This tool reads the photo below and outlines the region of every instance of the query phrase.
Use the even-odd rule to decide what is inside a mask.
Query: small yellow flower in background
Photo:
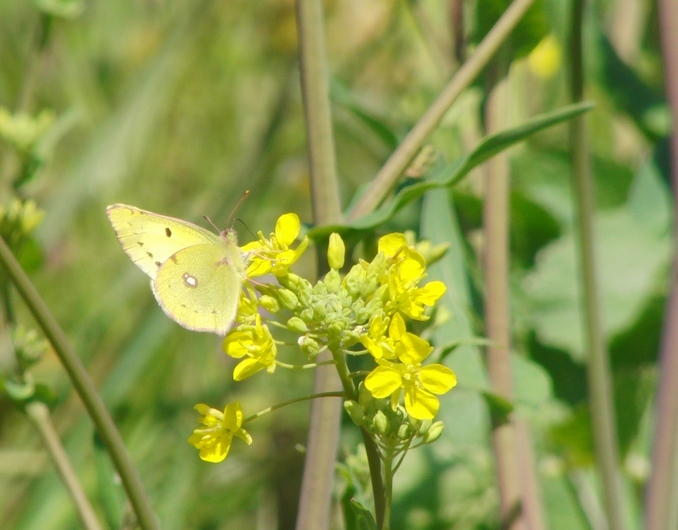
[[[388,321],[382,315],[378,315],[371,320],[368,334],[361,337],[361,342],[375,359],[384,359],[391,360],[396,359],[396,345],[406,332],[406,326],[403,317],[398,313],[393,315],[389,326]],[[388,337],[385,336],[388,327]]]
[[[223,461],[229,452],[234,436],[239,438],[249,445],[252,443],[252,437],[242,427],[243,415],[240,403],[237,401],[226,406],[223,412],[200,403],[194,407],[203,416],[199,419],[204,426],[196,428],[187,441],[199,451],[200,458],[205,461],[216,463]]]
[[[310,240],[306,236],[299,244],[296,249],[291,249],[290,245],[294,242],[299,234],[301,226],[298,216],[292,213],[282,215],[277,221],[275,231],[271,234],[270,239],[266,239],[262,232],[258,232],[258,240],[245,245],[240,249],[248,255],[250,263],[246,273],[248,277],[255,277],[270,273],[280,277],[286,275],[289,267],[297,261],[309,245]]]
[[[434,418],[439,408],[439,401],[436,395],[444,394],[456,385],[456,376],[452,370],[440,364],[436,364],[422,367],[421,362],[430,354],[433,349],[428,342],[411,333],[405,333],[396,346],[396,353],[401,363],[392,362],[384,359],[378,361],[379,365],[365,379],[365,386],[375,398],[380,399],[390,397],[393,408],[399,403],[401,392],[405,393],[405,408],[411,417],[422,420]]]
[[[545,36],[541,41],[532,51],[528,57],[528,66],[534,75],[542,79],[551,79],[560,68],[561,64],[561,50],[558,42],[552,34]]]
[[[254,326],[246,325],[240,326],[234,331],[227,335],[223,342],[222,347],[226,354],[236,359],[247,357],[236,366],[232,375],[235,381],[240,381],[251,376],[265,368],[269,373],[273,373],[276,367],[275,360],[277,352],[277,348],[267,325],[262,325],[260,315],[256,313]]]

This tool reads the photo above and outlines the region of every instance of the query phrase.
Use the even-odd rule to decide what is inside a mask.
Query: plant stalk
[[[672,268],[668,286],[669,292],[661,341],[656,409],[655,429],[652,453],[652,471],[647,486],[645,498],[645,523],[647,530],[670,530],[676,527],[677,514],[675,499],[677,494],[678,436],[678,324],[678,240],[678,167],[678,36],[676,29],[678,22],[678,3],[674,0],[658,0],[659,24],[665,76],[665,89],[674,127],[671,138],[671,178],[674,197],[674,251]]]
[[[145,530],[154,530],[159,528],[157,520],[138,476],[115,425],[79,358],[68,341],[67,337],[12,253],[4,239],[0,236],[0,261],[42,330],[54,349],[99,433],[119,474],[124,487],[141,526]]]
[[[76,473],[72,466],[67,454],[61,443],[58,435],[51,422],[48,408],[44,403],[35,401],[27,405],[26,410],[27,415],[37,429],[62,482],[70,495],[81,523],[86,530],[102,530],[103,528],[99,522],[93,509],[80,483]]]
[[[583,307],[586,347],[588,354],[587,374],[590,397],[590,407],[596,460],[601,476],[604,504],[610,530],[624,530],[626,526],[623,516],[623,505],[616,433],[616,423],[609,361],[603,330],[599,285],[596,274],[594,219],[594,201],[593,186],[588,149],[585,118],[580,116],[572,119],[569,125],[576,209],[583,297]],[[571,95],[573,102],[582,102],[584,93],[582,31],[584,0],[573,0],[570,42],[571,72]]]
[[[502,152],[489,160],[485,166],[485,192],[483,212],[483,223],[486,244],[484,248],[485,308],[485,331],[490,344],[487,349],[487,364],[493,391],[511,402],[513,391],[510,355],[510,338],[508,286],[509,167],[506,153]],[[502,528],[517,530],[525,528],[521,512],[521,478],[518,467],[516,431],[514,420],[500,425],[493,425],[492,439],[500,501]],[[491,134],[502,129],[506,121],[506,83],[502,82],[507,70],[503,61],[497,59],[488,70],[488,95],[485,111],[486,134]]]
[[[340,223],[342,219],[337,177],[330,105],[328,71],[326,56],[322,0],[296,0],[302,97],[305,113],[307,142],[311,181],[313,221],[317,225]],[[311,413],[308,444],[299,503],[299,514],[296,525],[296,530],[326,530],[329,526],[329,520],[334,472],[340,432],[341,404],[333,400],[314,400],[311,407]],[[332,392],[342,387],[334,366],[321,366],[315,372],[314,393]],[[322,274],[328,270],[325,255],[318,254],[318,273]],[[330,359],[327,351],[323,356],[319,361]]]

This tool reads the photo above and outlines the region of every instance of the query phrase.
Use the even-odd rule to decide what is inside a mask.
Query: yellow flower
[[[378,361],[379,365],[365,379],[365,386],[375,398],[380,399],[391,397],[391,403],[394,408],[399,403],[401,394],[404,390],[405,400],[405,408],[411,417],[422,420],[434,418],[439,408],[439,401],[436,395],[444,394],[456,385],[456,376],[452,370],[440,364],[436,364],[422,367],[421,362],[430,354],[433,349],[426,341],[411,333],[405,333],[396,345],[396,354],[401,362],[397,363],[382,359]]]
[[[410,318],[417,320],[424,320],[428,318],[424,313],[424,306],[433,306],[438,299],[446,292],[446,285],[440,281],[432,281],[420,288],[417,283],[423,276],[423,271],[414,260],[407,258],[399,265],[391,268],[388,275],[389,295],[389,300],[387,304],[387,309],[400,312]]]
[[[200,420],[203,426],[196,428],[187,441],[199,451],[199,455],[202,460],[215,463],[223,461],[226,457],[230,449],[233,438],[235,435],[249,445],[252,443],[252,437],[242,427],[243,415],[240,403],[237,401],[226,406],[223,412],[200,403],[194,407],[202,416]]]
[[[406,326],[403,317],[397,312],[392,318],[389,325],[388,320],[380,314],[373,318],[370,323],[368,334],[361,336],[361,342],[375,359],[396,359],[395,346],[406,332]],[[388,327],[388,337],[385,335]]]
[[[430,282],[422,288],[418,288],[418,283],[426,277],[425,271],[426,263],[422,255],[409,245],[405,235],[401,233],[394,233],[381,237],[378,243],[378,250],[388,258],[391,263],[381,281],[389,286],[389,298],[386,308],[388,314],[398,311],[410,318],[417,320],[425,320],[429,317],[424,316],[424,306],[432,306],[446,291],[445,285],[439,281]]]
[[[247,285],[240,291],[240,299],[236,316],[237,323],[251,323],[255,320],[259,310],[258,299],[256,293],[249,285]]]
[[[306,236],[299,244],[296,249],[291,249],[290,245],[294,242],[299,234],[301,225],[298,216],[293,213],[283,214],[277,221],[275,231],[271,234],[270,239],[266,239],[262,232],[258,232],[258,240],[247,244],[242,247],[242,251],[246,253],[250,262],[246,273],[248,277],[255,277],[270,273],[280,277],[286,275],[290,266],[297,261],[309,245],[309,240]]]
[[[550,79],[556,74],[560,67],[562,62],[561,55],[562,55],[560,45],[552,33],[543,38],[541,42],[532,50],[528,57],[528,65],[531,71],[538,77],[542,79]]]
[[[269,373],[273,373],[276,367],[275,362],[277,348],[267,325],[262,325],[260,315],[256,313],[254,325],[246,325],[240,326],[224,338],[222,347],[226,354],[234,358],[247,357],[234,368],[233,377],[235,381],[240,381],[251,376],[265,368]]]

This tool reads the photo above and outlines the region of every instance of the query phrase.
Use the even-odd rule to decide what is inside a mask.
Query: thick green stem
[[[390,454],[385,457],[385,461],[383,466],[384,474],[384,497],[385,501],[384,512],[384,517],[380,530],[390,530],[390,519],[392,503],[393,487],[393,455]]]
[[[329,96],[329,84],[325,45],[322,0],[297,0],[297,19],[302,92],[306,122],[306,129],[311,181],[313,218],[316,226],[342,222],[336,168]],[[312,405],[308,443],[299,507],[299,516],[296,526],[297,530],[323,530],[329,528],[330,503],[340,429],[341,406],[333,400],[315,400]],[[336,390],[341,386],[335,368],[329,366],[317,368],[313,392],[320,393]],[[325,256],[319,254],[319,274],[328,271]]]
[[[137,516],[139,524],[146,530],[159,528],[156,518],[137,473],[126,451],[124,444],[114,423],[79,358],[71,346],[65,334],[13,255],[3,238],[0,237],[0,261],[45,335],[52,345],[99,433],[119,474],[124,487]]]
[[[570,121],[570,143],[572,150],[572,160],[579,239],[580,266],[583,285],[586,346],[588,353],[587,371],[590,396],[590,407],[596,458],[601,477],[606,513],[610,530],[624,530],[626,526],[623,515],[623,505],[616,433],[616,423],[608,356],[603,331],[599,284],[596,276],[594,218],[594,197],[588,149],[585,117],[576,117]],[[574,0],[573,4],[570,43],[570,54],[572,65],[571,96],[574,103],[583,101],[584,84],[583,79],[583,67],[582,28],[584,5],[583,0]]]
[[[383,530],[384,519],[386,511],[386,495],[381,470],[382,466],[381,457],[377,447],[373,439],[365,429],[361,428],[361,432],[366,451],[369,468],[375,508],[375,517],[378,529]],[[390,498],[388,503],[390,507]]]

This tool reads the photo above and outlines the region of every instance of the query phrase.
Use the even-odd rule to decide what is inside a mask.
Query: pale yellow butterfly
[[[160,306],[171,319],[190,330],[209,332],[225,335],[234,321],[238,306],[241,287],[245,277],[245,267],[242,253],[238,246],[235,231],[225,230],[218,235],[186,221],[162,215],[123,204],[115,204],[107,207],[107,215],[125,252],[136,265],[151,278],[151,288]]]

